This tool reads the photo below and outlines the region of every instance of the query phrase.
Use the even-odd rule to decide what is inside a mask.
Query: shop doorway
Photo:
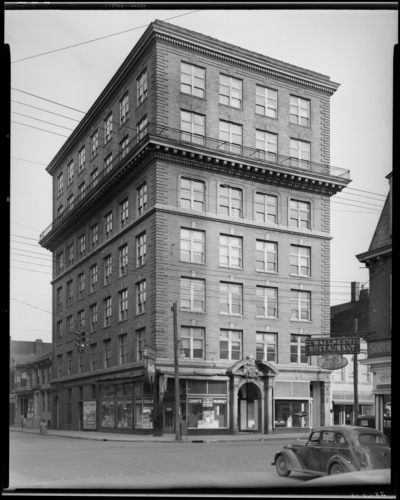
[[[239,431],[260,431],[261,427],[261,392],[257,385],[253,383],[246,383],[239,389],[238,398],[238,407]]]
[[[174,433],[175,431],[175,420],[174,415],[175,417],[174,405],[172,404],[170,405],[164,405],[164,409],[163,407],[164,413],[164,432],[167,433]]]

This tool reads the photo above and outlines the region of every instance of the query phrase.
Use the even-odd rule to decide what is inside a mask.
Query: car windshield
[[[375,434],[370,434],[364,433],[366,434],[360,434],[358,435],[358,439],[360,444],[367,444],[371,445],[378,444],[387,444],[386,437]]]

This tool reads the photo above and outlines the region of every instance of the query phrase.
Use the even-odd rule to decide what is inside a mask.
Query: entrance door
[[[239,389],[239,411],[240,415],[239,422],[239,431],[245,431],[249,430],[258,431],[259,429],[259,391],[255,384],[247,383]]]
[[[172,433],[175,432],[174,405],[170,404],[172,405],[164,405],[164,432],[168,433]]]

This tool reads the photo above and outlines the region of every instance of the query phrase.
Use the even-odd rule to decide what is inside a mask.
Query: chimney
[[[353,303],[359,301],[360,291],[360,283],[358,282],[351,282],[351,302]]]
[[[360,292],[360,300],[364,300],[368,299],[369,295],[369,289],[362,286]]]
[[[36,339],[35,342],[35,353],[36,355],[40,355],[42,353],[43,347],[43,343],[42,339]]]

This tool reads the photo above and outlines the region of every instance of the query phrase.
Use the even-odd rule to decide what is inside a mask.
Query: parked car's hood
[[[387,468],[383,469],[378,469],[371,471],[361,471],[338,474],[322,477],[303,482],[300,486],[305,487],[317,487],[334,486],[339,487],[345,485],[365,485],[386,484],[390,484],[391,480],[391,468]]]

